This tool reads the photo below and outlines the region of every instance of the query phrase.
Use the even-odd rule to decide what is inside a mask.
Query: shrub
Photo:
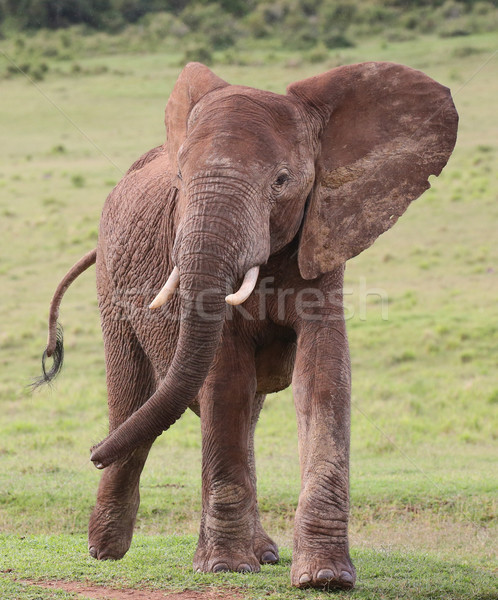
[[[187,48],[184,54],[184,56],[180,65],[183,65],[188,62],[200,62],[204,64],[209,65],[213,63],[213,56],[210,49],[206,45],[198,45],[192,46]]]
[[[223,10],[236,16],[242,16],[248,13],[251,9],[251,2],[244,0],[218,0]]]
[[[46,57],[57,57],[59,54],[59,49],[55,46],[51,44],[44,47],[42,51],[42,55]]]
[[[320,24],[323,31],[335,30],[336,31],[343,31],[352,23],[357,12],[357,8],[355,5],[346,3],[339,3],[337,4],[325,4],[319,14]]]
[[[196,35],[201,35],[213,49],[225,49],[235,44],[238,27],[234,19],[227,14],[218,3],[205,5],[192,4],[181,13],[181,19],[188,27],[191,32]]]
[[[45,76],[45,72],[38,66],[31,70],[30,76],[32,80],[37,82],[43,80]]]
[[[74,187],[79,188],[81,188],[85,186],[85,179],[82,175],[78,174],[71,176],[71,181]]]
[[[362,3],[358,0],[233,0],[91,0],[0,0],[1,33],[10,46],[10,54],[19,63],[30,62],[32,71],[38,76],[44,72],[36,66],[41,55],[59,60],[73,60],[78,56],[100,53],[155,51],[169,47],[180,39],[186,38],[191,46],[187,52],[197,52],[200,46],[211,51],[232,48],[241,36],[250,35],[255,38],[270,38],[293,49],[314,49],[320,42],[328,49],[353,46],[353,35],[368,36],[379,34],[391,41],[402,41],[413,38],[414,33],[436,33],[444,37],[497,30],[496,0],[372,0]],[[40,30],[34,34],[31,30],[29,37],[14,33],[24,29]],[[48,29],[61,28],[55,36]],[[13,71],[6,71],[5,77],[13,75]]]
[[[146,30],[148,36],[151,35],[160,38],[164,38],[172,34],[172,32],[178,25],[178,19],[170,13],[164,12],[158,13],[150,13],[146,15],[141,19],[140,24],[143,25]],[[187,33],[189,29],[183,26],[183,34]]]
[[[451,54],[453,57],[460,58],[464,58],[471,55],[478,54],[482,53],[482,49],[471,46],[459,46],[454,48]]]
[[[290,7],[288,3],[281,0],[279,1],[263,3],[258,6],[258,10],[261,10],[264,16],[265,20],[268,25],[276,25],[283,22],[285,18],[290,11]]]
[[[444,23],[439,29],[437,34],[441,37],[453,37],[466,36],[471,34],[472,30],[466,18],[460,18]]]
[[[271,30],[266,20],[265,16],[264,11],[260,5],[256,10],[250,13],[245,20],[245,24],[247,27],[249,32],[252,36],[256,38],[260,38],[267,37],[270,33]]]
[[[390,42],[400,42],[409,41],[417,38],[415,32],[404,30],[388,30],[385,35],[386,39]]]
[[[325,34],[323,37],[323,41],[326,47],[330,49],[335,48],[342,48],[353,47],[354,43],[348,38],[342,34],[337,34],[332,32],[329,34]]]
[[[219,62],[225,64],[242,66],[246,66],[252,63],[244,56],[243,56],[237,51],[232,48],[225,51],[220,58]]]
[[[42,0],[26,0],[16,3],[10,1],[6,7],[9,15],[17,20],[21,28],[36,29],[42,27],[52,29],[64,27],[77,23],[85,23],[96,28],[102,25],[105,14],[111,9],[109,0]]]
[[[285,19],[283,29],[284,30],[283,37],[284,42],[295,48],[301,49],[306,48],[310,48],[316,45],[319,40],[319,27],[317,18],[307,17],[297,12],[291,12]]]
[[[327,59],[329,55],[326,47],[321,43],[311,50],[306,54],[305,59],[309,62],[313,64],[323,62]]]
[[[66,154],[67,151],[65,146],[62,144],[58,144],[54,146],[53,146],[51,150],[51,153],[56,155],[65,154]]]

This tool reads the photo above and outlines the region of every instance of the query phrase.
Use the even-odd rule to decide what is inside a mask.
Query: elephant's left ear
[[[217,89],[230,85],[215,74],[207,67],[200,63],[193,62],[187,64],[178,77],[165,109],[165,120],[167,139],[165,146],[168,152],[169,160],[173,173],[177,173],[177,153],[186,136],[188,119],[193,108],[205,95]]]
[[[292,84],[287,93],[298,98],[309,117],[313,132],[318,142],[316,161],[316,179],[306,212],[299,249],[299,266],[304,279],[312,279],[339,266],[371,245],[378,236],[390,228],[413,200],[429,188],[428,177],[432,174],[439,175],[451,155],[456,139],[458,116],[448,89],[418,71],[397,64],[372,62],[340,67],[323,74]]]

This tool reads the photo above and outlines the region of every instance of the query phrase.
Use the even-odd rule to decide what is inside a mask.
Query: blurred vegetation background
[[[322,62],[330,49],[353,47],[372,35],[381,36],[388,42],[411,41],[422,35],[430,34],[442,37],[458,37],[493,31],[498,28],[497,0],[349,0],[334,2],[327,0],[202,0],[0,0],[0,35],[4,52],[35,80],[43,79],[48,70],[53,69],[51,58],[65,62],[86,56],[114,53],[152,52],[174,50],[180,45],[185,50],[181,61],[198,60],[206,64],[217,62],[243,65],[247,60],[240,52],[249,45],[306,51],[309,62]],[[0,76],[7,78],[20,74],[19,69],[11,63],[5,63],[0,69]]]

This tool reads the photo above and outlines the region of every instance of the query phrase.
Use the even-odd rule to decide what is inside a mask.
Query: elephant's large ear
[[[299,99],[310,118],[318,143],[316,162],[316,179],[307,208],[299,249],[299,268],[304,279],[311,279],[331,270],[370,246],[378,236],[390,228],[413,200],[429,188],[428,177],[432,174],[438,175],[447,162],[455,144],[458,118],[449,90],[419,71],[393,63],[364,63],[336,68],[326,73],[292,84],[287,92]]]
[[[188,118],[194,106],[200,101],[203,96],[216,89],[230,85],[217,76],[207,67],[199,63],[192,62],[187,64],[178,77],[165,109],[165,121],[167,136],[166,146],[173,174],[177,172],[177,153],[186,136]]]

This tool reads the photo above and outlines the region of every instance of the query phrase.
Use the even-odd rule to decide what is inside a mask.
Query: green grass
[[[48,304],[57,283],[72,263],[96,244],[99,216],[105,196],[136,157],[164,140],[163,109],[179,69],[180,54],[109,55],[81,58],[82,72],[55,73],[53,69],[36,86],[21,77],[2,82],[0,169],[0,274],[3,292],[0,313],[0,412],[0,570],[14,569],[0,578],[1,598],[65,598],[65,593],[25,591],[13,578],[63,578],[135,585],[176,588],[234,584],[248,597],[303,597],[288,584],[293,515],[299,491],[296,426],[290,390],[268,398],[257,433],[258,486],[264,525],[284,548],[282,564],[255,577],[194,575],[190,570],[200,511],[200,436],[198,418],[189,413],[155,444],[144,472],[136,539],[128,556],[121,563],[98,563],[87,558],[84,536],[100,473],[89,464],[89,447],[106,434],[105,375],[93,270],[78,279],[64,298],[61,317],[66,331],[66,369],[55,386],[32,395],[24,386],[37,374],[45,341]],[[452,89],[461,119],[459,138],[452,160],[431,188],[387,234],[347,266],[347,316],[353,366],[352,463],[351,476],[353,553],[359,572],[359,588],[350,598],[493,598],[498,592],[489,575],[498,568],[496,552],[498,398],[496,309],[498,252],[496,243],[498,151],[493,123],[497,93],[496,58],[483,66],[494,50],[492,36],[480,35],[459,40],[428,37],[405,43],[368,41],[353,49],[329,52],[325,61],[311,65],[298,53],[247,48],[247,66],[221,64],[213,69],[226,80],[282,92],[286,84],[343,63],[365,60],[392,60],[420,68]],[[385,315],[379,294],[388,299]]]
[[[126,557],[120,562],[98,563],[86,555],[86,540],[81,536],[37,536],[24,537],[6,536],[1,538],[8,557],[0,559],[0,572],[13,568],[17,578],[32,581],[55,580],[81,580],[115,588],[182,589],[202,590],[221,587],[237,592],[252,600],[321,597],[324,592],[311,590],[289,590],[288,576],[291,560],[290,551],[284,550],[279,565],[262,567],[261,573],[256,575],[232,574],[207,575],[194,573],[190,565],[195,547],[195,538],[191,536],[174,537],[138,536]],[[484,600],[495,598],[498,591],[497,581],[491,574],[475,567],[465,566],[454,561],[442,561],[429,553],[417,554],[386,549],[378,550],[353,551],[353,555],[361,581],[354,592],[334,593],[335,598],[402,600],[444,599],[451,600],[469,599]],[[21,598],[28,598],[24,587],[10,576],[0,578],[0,593],[17,593]],[[63,592],[56,596],[38,587],[36,598],[67,598]]]

